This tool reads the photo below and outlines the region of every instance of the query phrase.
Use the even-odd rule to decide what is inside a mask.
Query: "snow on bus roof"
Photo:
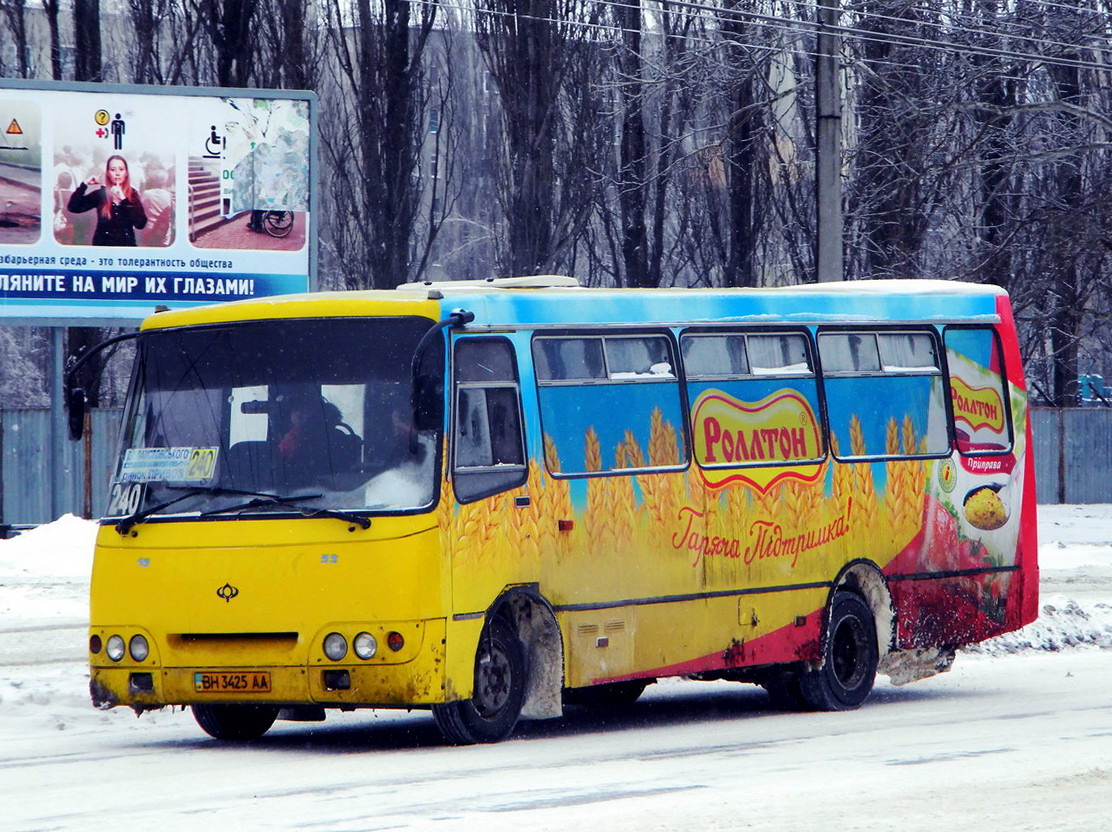
[[[428,281],[405,283],[395,288],[400,291],[439,289],[462,290],[486,290],[494,288],[508,289],[513,288],[531,289],[544,288],[583,288],[577,278],[561,275],[531,275],[512,277],[491,277],[480,279],[472,279],[441,281]]]
[[[581,285],[577,278],[563,275],[530,275],[509,277],[415,282],[399,285],[395,291],[410,292],[437,290],[453,294],[518,289],[579,289],[593,293],[615,292],[682,293],[716,294],[724,292],[755,295],[813,293],[820,294],[933,295],[1005,295],[1006,291],[995,285],[940,279],[885,279],[844,281],[765,287],[683,287],[679,286],[642,289],[629,289],[622,287],[589,287]]]

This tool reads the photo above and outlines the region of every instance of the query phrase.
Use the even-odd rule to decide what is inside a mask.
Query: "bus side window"
[[[681,344],[694,439],[696,460],[702,468],[781,467],[790,464],[816,464],[826,455],[821,430],[818,388],[807,338],[803,332],[772,332],[768,331],[734,332],[689,330],[682,335]],[[782,444],[761,439],[770,434],[792,438]]]
[[[623,470],[676,470],[686,465],[689,454],[674,349],[666,333],[600,334],[547,335],[535,337],[532,347],[547,469],[552,473],[573,476],[597,474]]]
[[[913,330],[837,331],[819,332],[818,343],[824,381],[829,425],[836,457],[840,459],[930,457],[949,453],[940,364],[934,335],[926,329]]]
[[[456,341],[453,360],[455,389],[453,440],[453,470],[455,495],[461,503],[471,502],[523,484],[527,480],[518,382],[514,349],[508,339],[497,337],[468,337]]]

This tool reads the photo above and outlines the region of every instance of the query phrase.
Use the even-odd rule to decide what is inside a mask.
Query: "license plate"
[[[194,672],[194,684],[196,692],[205,693],[268,693],[272,691],[270,671],[226,672],[209,671],[209,672]]]

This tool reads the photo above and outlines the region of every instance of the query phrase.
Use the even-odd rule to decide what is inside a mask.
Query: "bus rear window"
[[[986,327],[948,327],[944,336],[949,380],[949,391],[954,420],[955,443],[963,455],[981,455],[1009,452],[1012,446],[1011,425],[1003,364],[999,342],[994,331]]]

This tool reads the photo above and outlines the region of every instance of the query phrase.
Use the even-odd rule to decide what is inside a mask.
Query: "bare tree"
[[[610,75],[593,83],[605,85],[613,98],[612,106],[600,114],[602,123],[613,125],[616,160],[601,167],[602,188],[598,196],[600,228],[593,232],[591,246],[602,250],[590,252],[602,272],[613,271],[619,285],[645,287],[662,285],[668,249],[677,227],[673,203],[676,179],[686,173],[677,165],[690,98],[682,91],[695,80],[684,71],[689,36],[696,26],[697,12],[665,2],[648,8],[640,2],[611,10],[618,30],[609,49]]]
[[[52,80],[62,80],[63,74],[61,55],[60,16],[61,0],[42,0],[43,9],[47,20],[49,35],[51,75]]]
[[[975,177],[976,200],[979,210],[973,275],[980,281],[1011,288],[1011,265],[1008,242],[1014,227],[1015,204],[1011,173],[1015,156],[1015,116],[1022,76],[1026,71],[1019,63],[991,55],[971,56],[974,131],[969,143],[981,145]],[[974,10],[975,20],[986,32],[971,39],[972,45],[1000,51],[1007,49],[1007,40],[998,34],[1003,21],[997,0],[978,0]]]
[[[861,58],[856,96],[856,140],[851,150],[852,164],[848,198],[847,227],[852,243],[846,271],[853,277],[918,277],[924,274],[922,254],[933,210],[934,182],[944,164],[944,154],[937,154],[938,134],[945,117],[938,80],[947,71],[940,53],[901,39],[929,37],[933,13],[909,0],[866,0],[853,6],[861,28],[870,34],[858,43]]]
[[[722,151],[726,177],[724,192],[727,224],[723,230],[722,241],[725,257],[723,268],[725,285],[759,286],[756,260],[757,246],[763,232],[768,198],[767,179],[761,172],[768,166],[767,120],[771,95],[768,88],[769,52],[764,46],[769,43],[769,33],[746,19],[742,13],[753,7],[747,0],[725,0],[719,23],[722,37],[731,57],[731,62],[739,71],[732,73],[727,82],[729,108]]]
[[[27,18],[27,0],[0,0],[0,6],[10,34],[15,55],[15,71],[19,78],[30,78],[30,65],[28,59],[29,48]],[[6,72],[6,67],[0,67]]]
[[[0,327],[0,402],[2,407],[43,407],[49,400],[45,382],[50,353],[48,329],[35,327]]]
[[[970,273],[1008,288],[1017,310],[1032,386],[1045,401],[1060,406],[1076,405],[1082,353],[1107,339],[1108,319],[1112,290],[1109,280],[1112,216],[1106,196],[1112,177],[1107,149],[1112,121],[1106,117],[1110,71],[1099,67],[1109,65],[1089,44],[1100,43],[1104,18],[1091,10],[1021,4],[1010,12],[986,2],[982,14],[996,16],[999,28],[1012,34],[1009,42],[995,44],[1045,59],[982,60],[975,99],[980,153],[976,184],[980,199],[977,247]]]
[[[322,48],[319,22],[316,18],[317,0],[260,0],[260,6],[256,14],[258,27],[257,47],[260,53],[257,75],[259,85],[264,87],[305,90],[317,88],[321,72]]]
[[[621,255],[626,285],[640,287],[653,286],[648,267],[649,243],[645,216],[647,197],[645,186],[650,159],[647,145],[645,101],[646,96],[642,50],[642,28],[645,15],[638,0],[615,11],[620,30],[621,47],[617,59],[620,76],[617,88],[620,123],[619,163],[616,182],[620,212],[621,236]]]
[[[497,160],[498,193],[505,222],[501,269],[516,274],[534,274],[555,270],[558,263],[567,262],[592,205],[591,178],[577,163],[582,158],[583,142],[588,143],[596,124],[583,123],[596,107],[588,81],[584,79],[584,64],[598,61],[596,40],[588,34],[599,20],[601,6],[589,0],[492,0],[476,13],[476,37],[499,99],[502,135]]]
[[[208,44],[214,54],[215,83],[221,86],[240,87],[249,86],[253,77],[256,40],[257,36],[255,16],[260,0],[188,0],[192,13],[204,26],[208,36]]]
[[[181,0],[127,0],[127,12],[132,28],[132,36],[128,40],[131,57],[130,65],[131,81],[142,84],[180,84],[184,82],[183,71],[186,56],[191,54],[203,21],[200,15],[187,15]]]
[[[74,80],[97,82],[104,80],[103,58],[100,25],[100,0],[73,0],[74,60]]]
[[[414,7],[406,0],[384,0],[380,5],[364,0],[349,3],[333,0],[327,12],[332,47],[330,69],[336,86],[327,99],[333,115],[322,134],[322,146],[329,170],[325,187],[329,204],[324,222],[332,247],[329,254],[343,271],[346,288],[390,288],[408,280],[413,272],[413,239],[420,206],[421,184],[417,175],[427,126],[424,119],[428,94],[422,62],[436,13],[436,5],[421,4],[416,21],[411,16]]]

